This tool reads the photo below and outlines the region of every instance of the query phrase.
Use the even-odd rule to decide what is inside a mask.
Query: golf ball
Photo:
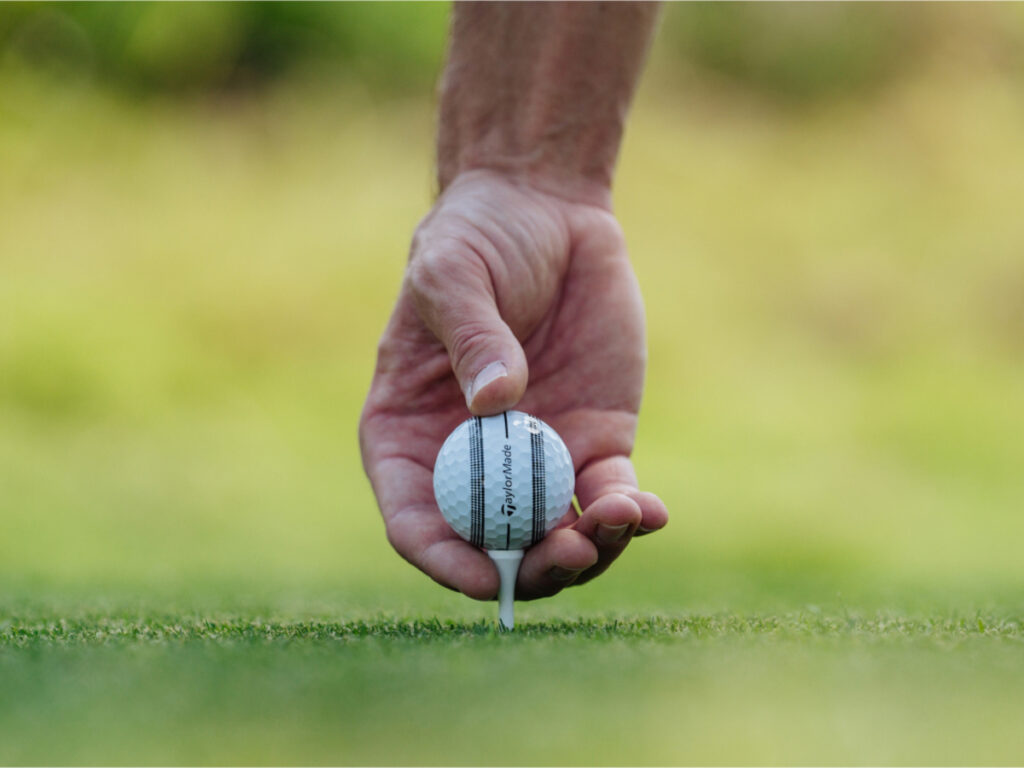
[[[435,498],[444,518],[460,536],[476,546],[491,550],[523,549],[537,542],[553,529],[569,508],[574,492],[574,467],[567,448],[557,433],[539,419],[519,411],[508,411],[495,416],[471,418],[459,425],[443,443],[435,464],[433,479]]]

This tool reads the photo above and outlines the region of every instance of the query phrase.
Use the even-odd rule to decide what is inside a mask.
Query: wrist
[[[600,104],[567,104],[543,85],[517,84],[507,89],[503,100],[496,104],[489,93],[462,89],[458,77],[445,78],[441,94],[441,114],[437,151],[439,187],[442,191],[458,176],[471,171],[491,171],[549,193],[577,202],[584,202],[608,207],[615,164],[624,127],[625,105],[620,109],[610,101]]]
[[[509,153],[473,149],[461,153],[453,160],[446,162],[439,158],[438,173],[439,188],[442,193],[457,180],[492,174],[514,184],[521,185],[570,202],[598,207],[610,211],[612,206],[610,170],[606,175],[589,174],[559,164],[539,162],[533,158],[517,156]]]

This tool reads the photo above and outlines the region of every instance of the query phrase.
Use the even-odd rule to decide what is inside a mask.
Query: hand
[[[443,585],[477,599],[494,599],[500,585],[497,571],[485,553],[459,538],[443,519],[433,497],[432,467],[444,438],[470,414],[487,415],[516,407],[547,421],[564,439],[576,467],[576,495],[583,514],[571,508],[555,530],[526,552],[518,577],[517,598],[528,599],[552,595],[569,585],[584,583],[606,570],[634,536],[660,529],[667,523],[667,508],[654,494],[639,491],[630,459],[642,390],[645,359],[643,306],[620,229],[612,214],[602,207],[573,202],[490,171],[471,171],[455,178],[417,229],[405,278],[392,316],[379,345],[377,368],[359,427],[363,460],[384,517],[389,541],[402,556]]]

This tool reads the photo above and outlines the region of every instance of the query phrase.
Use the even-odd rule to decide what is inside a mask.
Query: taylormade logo
[[[511,516],[516,513],[515,498],[515,494],[512,489],[513,485],[512,476],[512,452],[511,445],[505,444],[503,448],[504,459],[502,465],[502,473],[504,477],[504,485],[505,501],[501,508],[501,513],[507,516]]]

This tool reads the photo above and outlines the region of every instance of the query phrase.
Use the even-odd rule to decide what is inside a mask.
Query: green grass
[[[649,310],[650,369],[635,460],[643,485],[662,494],[674,516],[667,531],[637,542],[606,576],[579,590],[517,607],[521,629],[509,636],[494,631],[494,608],[439,589],[390,551],[359,463],[355,430],[377,343],[400,277],[410,234],[431,199],[429,102],[377,103],[356,88],[284,87],[245,101],[129,103],[83,86],[62,87],[0,68],[0,763],[573,763],[1020,763],[1024,757],[1021,648],[1024,430],[1023,148],[1024,110],[1013,82],[981,62],[963,70],[936,63],[870,97],[788,112],[692,79],[681,86],[655,64],[629,128],[615,197]]]
[[[463,619],[405,609],[384,617],[347,605],[343,595],[258,602],[228,592],[221,600],[239,607],[228,611],[206,599],[147,601],[92,597],[90,602],[35,594],[0,609],[0,735],[2,763],[415,764],[935,763],[1016,764],[1024,746],[1021,736],[1024,631],[1019,604],[982,612],[875,611],[809,606],[783,613],[613,614],[555,608],[573,618],[532,619],[536,607],[525,606],[515,633],[499,633],[492,618]]]
[[[253,618],[252,614],[199,616],[171,610],[167,613],[65,617],[37,614],[0,623],[0,672],[6,684],[0,710],[6,734],[0,754],[3,763],[80,762],[568,764],[719,762],[846,762],[1013,763],[1024,745],[1016,725],[1024,711],[1018,692],[1024,678],[1018,661],[1024,635],[1020,620],[999,614],[956,617],[834,614],[805,611],[773,616],[704,615],[558,620],[526,623],[513,634],[499,633],[492,622],[394,618],[365,620]],[[60,739],[45,738],[58,723]]]
[[[201,642],[219,645],[285,644],[302,641],[348,643],[366,640],[460,641],[469,638],[508,637],[493,621],[461,622],[437,619],[398,619],[342,621],[314,620],[288,622],[235,616],[171,614],[158,618],[142,617],[124,618],[103,613],[92,617],[68,619],[65,615],[29,620],[10,618],[0,625],[0,646],[7,648],[112,646],[140,644],[169,645]],[[566,620],[519,624],[514,632],[516,639],[568,637],[581,640],[646,640],[715,639],[733,637],[765,637],[790,640],[801,638],[832,639],[923,640],[954,645],[982,636],[1021,642],[1024,632],[1019,619],[977,614],[968,618],[909,618],[902,616],[881,615],[867,618],[853,615],[827,616],[818,611],[776,616],[711,615],[676,618],[662,617]]]

